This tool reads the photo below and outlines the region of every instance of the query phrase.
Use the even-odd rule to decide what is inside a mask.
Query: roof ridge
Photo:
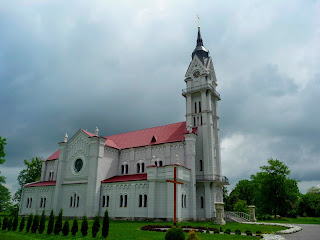
[[[178,122],[164,125],[154,127],[146,128],[138,130],[131,131],[120,133],[107,136],[104,137],[107,138],[112,136],[119,135],[127,133],[131,133],[140,131],[145,130],[156,128],[161,127],[172,125],[180,123],[183,123],[187,121],[180,121],[182,122]]]

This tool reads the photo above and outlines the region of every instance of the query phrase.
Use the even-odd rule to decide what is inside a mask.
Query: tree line
[[[320,216],[320,188],[311,187],[306,194],[300,194],[298,186],[298,180],[290,178],[290,170],[284,163],[276,159],[271,159],[268,160],[268,165],[259,167],[261,171],[256,173],[255,175],[251,175],[250,180],[240,180],[229,194],[226,188],[224,188],[224,197],[225,207],[227,211],[248,212],[248,205],[255,205],[256,207],[257,216],[262,219],[274,214],[275,218],[279,215],[289,217],[306,216],[313,217]]]
[[[27,232],[43,234],[45,227],[46,217],[44,209],[41,216],[37,215],[30,214],[27,219],[23,216],[20,222],[19,229],[20,233],[25,229],[26,233]],[[70,231],[69,219],[66,219],[62,225],[63,212],[62,208],[56,218],[52,209],[47,226],[47,231],[45,232],[49,235],[53,233],[58,236],[62,231],[63,236],[68,236]],[[13,217],[5,216],[2,222],[0,218],[0,229],[10,231],[16,231],[18,228],[18,213],[15,213]],[[107,238],[109,231],[109,220],[108,211],[106,210],[104,214],[102,225],[101,234],[102,238]],[[95,216],[92,227],[92,237],[95,238],[100,230],[100,216]],[[88,236],[88,220],[86,216],[83,216],[80,230],[83,237]],[[78,218],[74,217],[71,229],[71,233],[74,237],[76,235],[79,229],[78,222]]]

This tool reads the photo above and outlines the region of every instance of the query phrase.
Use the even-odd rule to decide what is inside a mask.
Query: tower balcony
[[[205,84],[193,87],[187,88],[182,90],[182,95],[184,96],[188,94],[196,92],[202,90],[211,90],[214,95],[220,100],[221,100],[220,95],[212,86],[213,85],[206,83],[208,84]]]
[[[202,175],[196,175],[196,181],[199,182],[217,182],[224,183],[224,185],[229,185],[229,179],[227,177],[215,174],[204,174]]]

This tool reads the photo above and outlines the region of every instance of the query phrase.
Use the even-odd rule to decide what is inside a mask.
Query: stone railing
[[[220,98],[220,94],[214,89],[212,85],[207,83],[208,84],[205,84],[193,87],[187,88],[182,90],[182,95],[184,96],[189,93],[192,93],[197,91],[204,90],[208,89],[212,91],[218,99],[222,99]]]
[[[225,218],[227,219],[240,218],[244,219],[248,221],[250,221],[250,215],[243,212],[236,212],[226,211],[225,214]]]
[[[205,174],[201,175],[196,175],[196,180],[199,181],[212,181],[225,183],[229,184],[229,181],[227,177],[215,174]]]

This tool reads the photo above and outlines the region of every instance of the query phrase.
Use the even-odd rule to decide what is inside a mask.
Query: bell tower
[[[221,100],[220,95],[216,90],[217,85],[217,81],[211,57],[209,51],[204,46],[200,30],[200,26],[198,26],[197,44],[192,54],[192,60],[185,75],[186,89],[182,89],[182,94],[186,99],[186,124],[189,130],[192,128],[197,128],[197,135],[195,169],[197,181],[221,182],[221,163],[220,152],[218,114],[218,101]]]

